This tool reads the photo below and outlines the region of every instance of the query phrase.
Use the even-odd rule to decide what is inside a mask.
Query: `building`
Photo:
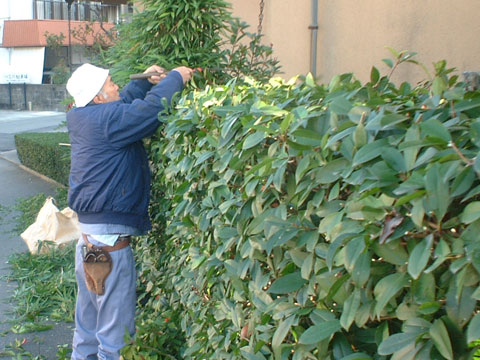
[[[480,33],[480,23],[477,18],[480,11],[480,0],[441,1],[437,0],[363,0],[359,1],[349,0],[230,0],[234,15],[251,24],[250,31],[257,32],[260,18],[264,44],[273,44],[274,54],[280,61],[286,78],[298,74],[315,73],[321,82],[329,82],[333,75],[352,72],[362,81],[369,81],[371,66],[375,66],[384,74],[388,74],[389,70],[381,59],[393,57],[386,47],[391,47],[399,51],[406,50],[418,53],[415,58],[433,72],[432,63],[446,59],[448,67],[456,67],[458,76],[464,71],[480,71],[480,44],[478,40]],[[406,64],[399,67],[391,78],[395,81],[408,81],[414,84],[427,76],[421,67],[411,64]]]
[[[71,6],[64,0],[1,0],[0,11],[0,83],[23,83],[38,84],[51,82],[53,70],[57,65],[62,64],[66,65],[70,62],[73,67],[86,61],[84,48],[91,46],[95,40],[95,35],[109,30],[133,10],[132,6],[127,4],[128,0],[105,0],[101,1],[71,0]],[[53,46],[48,43],[46,33],[53,37],[57,46]],[[81,39],[69,34],[83,32]],[[84,30],[88,24],[92,30],[86,34]]]

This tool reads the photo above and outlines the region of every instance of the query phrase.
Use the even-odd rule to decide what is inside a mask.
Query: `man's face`
[[[94,100],[94,102],[99,103],[105,103],[120,100],[119,89],[118,85],[113,82],[110,75],[109,75],[102,89],[97,95]]]

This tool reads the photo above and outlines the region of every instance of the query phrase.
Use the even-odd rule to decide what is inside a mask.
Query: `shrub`
[[[131,73],[144,71],[150,65],[157,64],[168,69],[180,65],[203,68],[203,77],[208,81],[224,81],[232,76],[249,74],[262,79],[267,79],[280,71],[277,59],[273,59],[271,47],[262,45],[260,35],[247,32],[247,24],[232,17],[229,11],[229,4],[223,0],[200,0],[181,2],[174,0],[142,0],[137,4],[143,6],[142,13],[134,14],[132,21],[118,26],[119,40],[103,54],[103,65],[109,67],[116,82],[124,85]]]
[[[480,336],[479,292],[480,162],[477,157],[480,145],[480,92],[467,91],[442,61],[437,63],[435,78],[416,88],[405,82],[398,87],[373,68],[370,82],[362,85],[352,74],[336,75],[328,85],[317,85],[311,76],[287,82],[275,78],[265,85],[252,81],[246,84],[234,82],[185,94],[150,148],[154,169],[152,212],[155,230],[137,246],[147,318],[152,322],[170,312],[183,314],[172,325],[185,340],[184,346],[173,351],[188,359],[470,359],[477,348],[468,346]],[[157,353],[148,350],[150,341],[159,341],[165,332],[138,339],[135,345],[145,359]],[[396,62],[408,61],[409,54],[399,53]]]
[[[15,143],[20,161],[23,165],[60,183],[67,186],[70,168],[70,148],[67,146],[61,146],[60,143],[70,143],[68,133],[64,132],[53,132],[51,133],[21,133],[15,135]]]

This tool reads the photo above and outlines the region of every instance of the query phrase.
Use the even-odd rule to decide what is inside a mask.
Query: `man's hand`
[[[146,73],[157,72],[162,74],[160,75],[149,76],[148,81],[154,85],[159,83],[162,79],[166,77],[167,73],[167,71],[163,68],[157,65],[153,65],[151,66],[143,72]]]
[[[184,84],[191,79],[194,72],[194,69],[189,68],[185,66],[182,66],[175,68],[171,71],[176,71],[180,73],[182,77]]]

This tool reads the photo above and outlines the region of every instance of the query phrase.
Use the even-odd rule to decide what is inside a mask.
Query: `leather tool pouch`
[[[112,258],[108,252],[100,248],[94,248],[90,249],[85,246],[82,248],[83,252],[83,263],[85,274],[86,283],[88,290],[98,295],[103,295],[105,291],[105,282],[112,269]]]

